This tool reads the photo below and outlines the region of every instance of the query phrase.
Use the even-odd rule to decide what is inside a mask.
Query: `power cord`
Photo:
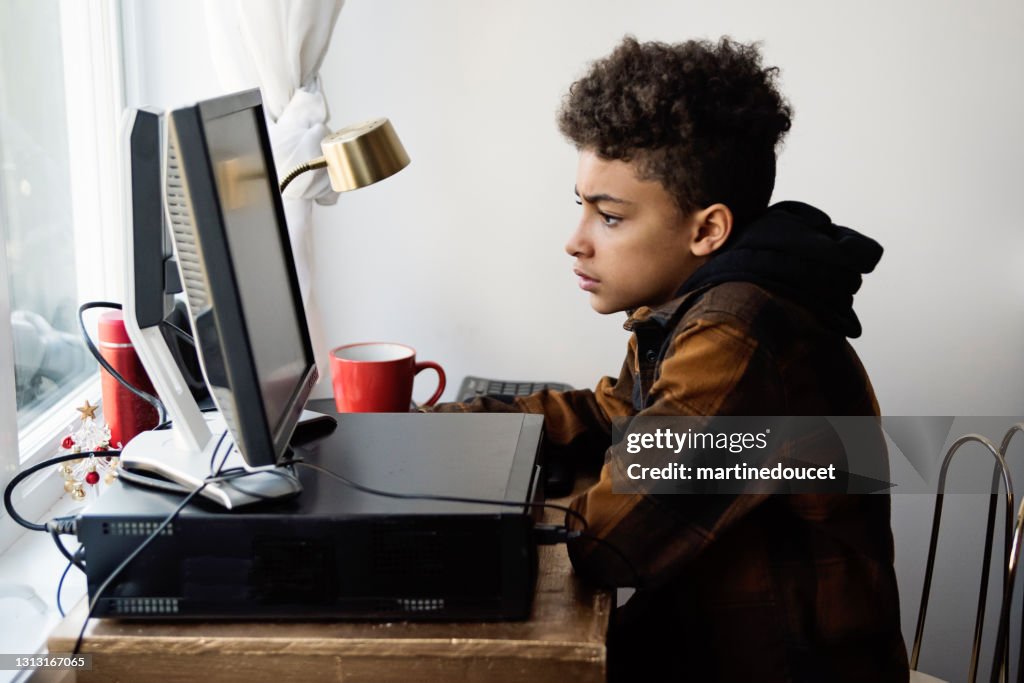
[[[167,320],[163,320],[160,324],[169,329],[178,337],[194,347],[195,347],[195,342],[193,336],[178,326]]]
[[[47,527],[52,538],[59,551],[68,560],[70,564],[75,566],[84,572],[86,567],[69,552],[60,539],[60,533],[75,533],[73,532],[62,532],[59,525],[48,523]],[[69,520],[71,524],[71,528],[77,528],[76,520]]]
[[[73,655],[77,655],[80,651],[87,625],[91,619],[97,605],[103,594],[117,576],[155,539],[168,527],[182,510],[211,483],[227,481],[251,474],[247,471],[222,475],[222,469],[230,452],[230,446],[216,471],[211,471],[211,475],[207,478],[197,487],[187,494],[173,511],[114,569],[100,585],[89,602],[87,615],[84,620],[73,650]],[[214,449],[214,458],[221,447],[228,433],[225,429]]]
[[[56,594],[56,605],[61,618],[66,616],[65,612],[62,606],[61,598],[62,588],[65,580],[71,568],[74,564],[74,561],[69,561],[62,574],[58,583]]]
[[[167,416],[163,403],[156,397],[133,386],[109,364],[96,347],[88,333],[84,321],[84,313],[89,310],[98,308],[107,309],[122,310],[122,305],[111,302],[96,301],[83,304],[78,308],[78,321],[83,340],[91,354],[101,366],[106,371],[127,390],[155,408],[159,415],[159,422],[166,422]]]
[[[247,476],[251,473],[246,471],[235,474],[211,477],[203,481],[201,485],[191,491],[171,513],[131,552],[107,577],[96,591],[88,605],[88,611],[75,644],[72,655],[77,655],[80,651],[87,625],[90,620],[100,599],[113,580],[155,539],[169,526],[181,511],[210,483],[221,482]]]
[[[12,499],[14,489],[23,481],[36,472],[53,465],[90,456],[120,456],[120,450],[104,450],[102,451],[87,451],[56,456],[40,462],[16,474],[6,486],[3,495],[4,506],[7,512],[16,523],[30,530],[47,532],[51,531],[48,524],[66,521],[70,518],[59,518],[45,524],[34,523],[27,520],[15,510]],[[69,534],[75,532],[73,527],[61,527],[58,533]]]
[[[69,562],[61,576],[57,587],[56,596],[56,604],[60,615],[63,619],[66,615],[62,605],[62,589],[67,576],[72,566],[77,564],[81,565],[81,560],[84,555],[84,546],[80,546],[76,552],[73,560]]]
[[[410,494],[393,492],[376,489],[355,482],[333,471],[318,465],[296,459],[291,461],[295,464],[312,469],[333,478],[351,488],[368,494],[397,499],[414,500],[429,500],[470,504],[492,505],[519,508],[525,507],[538,508],[547,508],[561,511],[577,519],[583,527],[587,528],[587,520],[578,512],[566,506],[550,503],[520,502],[492,499],[461,497],[430,494]]]
[[[561,511],[579,521],[584,530],[571,530],[564,526],[544,524],[533,527],[537,544],[548,545],[563,543],[579,538],[589,539],[607,548],[620,558],[633,574],[637,587],[641,584],[639,573],[623,552],[605,539],[586,533],[587,521],[580,513],[566,506],[550,503],[524,502],[427,494],[413,494],[385,491],[362,485],[326,468],[298,459],[292,459],[286,464],[303,466],[326,475],[351,488],[373,495],[398,499],[437,501],[515,507],[547,508]],[[13,505],[12,496],[17,485],[36,472],[52,465],[93,455],[114,456],[121,451],[90,451],[56,456],[36,464],[17,474],[5,488],[4,503],[7,513],[20,525],[31,530],[49,532],[59,550],[69,561],[57,587],[57,601],[62,617],[64,613],[60,603],[60,592],[70,567],[75,566],[85,572],[81,556],[85,549],[81,546],[73,556],[58,538],[62,534],[75,534],[77,529],[77,517],[59,517],[42,524],[30,522],[17,513]],[[176,508],[107,577],[93,595],[72,654],[77,654],[80,650],[86,628],[102,595],[112,582],[177,516],[208,484],[216,482],[230,482],[251,474],[245,470],[235,469],[221,472],[234,445],[230,445],[216,468],[211,467],[211,475],[198,487],[190,491]],[[226,429],[221,435],[213,451],[211,462],[212,467],[228,433]],[[184,488],[168,482],[166,490],[176,493],[184,492]],[[122,469],[120,475],[131,481],[132,474]],[[155,481],[146,476],[148,486],[153,486]]]
[[[88,606],[88,611],[82,625],[73,650],[72,655],[77,655],[80,651],[86,628],[98,603],[104,592],[115,578],[167,527],[171,524],[180,511],[200,493],[206,487],[208,482],[204,481],[201,485],[194,489],[181,502],[148,537],[133,550],[106,578],[96,591]]]
[[[550,503],[517,502],[491,499],[483,499],[427,494],[407,494],[380,490],[357,483],[327,468],[300,460],[292,460],[295,464],[309,468],[331,477],[349,487],[362,492],[389,498],[413,500],[430,500],[471,504],[485,504],[520,508],[524,506],[554,509],[563,512],[579,521],[582,526],[582,530],[572,530],[565,526],[544,524],[534,526],[535,540],[539,545],[555,545],[582,538],[592,541],[606,548],[619,558],[632,575],[635,587],[641,587],[643,581],[636,568],[623,551],[607,540],[587,532],[588,524],[586,518],[575,510],[566,506]]]
[[[556,545],[563,544],[580,536],[581,532],[572,530],[563,525],[547,524],[538,524],[534,526],[534,534],[535,540],[538,545]]]

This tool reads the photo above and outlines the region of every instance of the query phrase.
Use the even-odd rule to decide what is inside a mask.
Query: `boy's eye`
[[[603,212],[597,211],[602,221],[606,226],[613,227],[621,222],[621,217],[614,216]],[[579,197],[575,197],[575,204],[582,206],[584,204]]]

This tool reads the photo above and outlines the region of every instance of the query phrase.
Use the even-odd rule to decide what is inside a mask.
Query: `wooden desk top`
[[[539,547],[539,572],[531,617],[528,621],[475,623],[259,622],[137,622],[101,619],[92,620],[86,630],[82,651],[94,655],[92,672],[78,672],[78,681],[196,681],[256,683],[287,680],[399,682],[449,680],[501,682],[508,681],[603,681],[605,677],[605,640],[614,598],[613,592],[585,587],[573,574],[564,546]],[[86,613],[85,599],[57,627],[49,638],[49,652],[71,653]],[[548,514],[550,520],[560,520],[560,514]]]

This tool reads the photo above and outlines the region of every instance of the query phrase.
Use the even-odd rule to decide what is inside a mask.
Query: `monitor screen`
[[[173,240],[201,364],[214,401],[245,460],[252,466],[270,465],[280,461],[317,375],[259,92],[255,90],[209,100],[172,112],[169,123],[166,179],[166,201]]]
[[[297,385],[309,366],[302,337],[305,322],[303,310],[297,309],[289,275],[290,250],[281,242],[286,235],[279,227],[273,193],[278,192],[276,176],[263,153],[259,128],[263,114],[250,107],[205,121],[206,137],[245,327],[251,348],[263,407],[272,426],[278,424],[284,417]]]

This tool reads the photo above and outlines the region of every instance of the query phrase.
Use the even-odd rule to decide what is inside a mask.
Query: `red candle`
[[[123,387],[107,372],[101,368],[103,414],[111,433],[111,446],[117,448],[119,443],[125,444],[138,433],[157,426],[158,414],[155,408]],[[130,384],[138,389],[155,396],[155,391],[127,333],[121,310],[112,310],[101,315],[98,322],[100,354]]]

